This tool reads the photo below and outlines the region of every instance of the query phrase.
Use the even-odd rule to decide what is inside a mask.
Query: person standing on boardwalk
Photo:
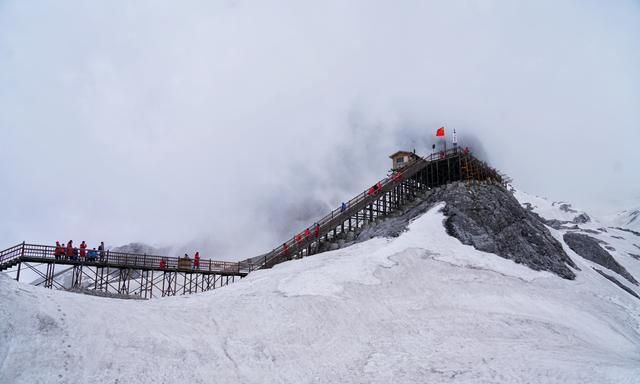
[[[67,260],[68,259],[73,259],[73,245],[72,240],[69,240],[67,244],[66,253]]]
[[[197,251],[194,256],[194,260],[193,265],[194,269],[199,269],[200,263],[200,256],[198,251]]]
[[[104,256],[105,252],[104,242],[101,242],[98,248],[100,259],[100,261],[104,261]]]
[[[87,245],[85,242],[86,241],[82,241],[80,245],[80,259],[84,259],[86,255],[86,251]]]
[[[63,247],[61,246],[59,241],[56,241],[54,256],[56,260],[60,258],[63,254]]]

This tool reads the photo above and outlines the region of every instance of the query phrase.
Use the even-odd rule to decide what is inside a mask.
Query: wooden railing
[[[43,261],[50,260],[60,260],[68,264],[83,263],[91,265],[105,265],[117,267],[127,267],[140,269],[197,270],[229,274],[245,275],[254,270],[270,266],[288,255],[292,256],[335,228],[368,205],[379,199],[381,194],[388,192],[426,167],[431,163],[456,156],[469,154],[468,150],[454,147],[446,151],[431,154],[425,157],[421,157],[374,184],[378,187],[375,193],[370,193],[369,188],[345,203],[345,209],[341,206],[333,210],[308,228],[310,233],[309,237],[297,242],[295,235],[267,254],[238,262],[231,262],[208,260],[201,259],[199,267],[193,266],[193,259],[187,263],[184,258],[108,251],[99,251],[95,260],[88,257],[69,258],[65,256],[55,257],[55,246],[28,244],[20,244],[0,252],[0,266],[18,258],[31,260],[38,259]],[[317,237],[315,229],[317,224],[318,230]]]
[[[430,154],[429,156],[421,157],[387,177],[374,184],[380,186],[375,194],[370,194],[368,189],[359,194],[347,202],[344,211],[342,206],[335,209],[308,228],[310,232],[311,239],[303,239],[303,242],[296,241],[296,235],[289,239],[269,253],[263,256],[261,260],[255,258],[246,260],[253,260],[255,269],[257,269],[269,266],[276,260],[283,258],[288,255],[292,255],[311,242],[316,241],[326,233],[332,230],[338,225],[346,220],[356,212],[360,210],[365,206],[379,198],[380,193],[384,193],[412,176],[432,162],[442,160],[463,154],[469,154],[467,149],[463,150],[457,146],[448,150]],[[315,231],[316,224],[319,226],[319,231],[318,238],[316,238]]]
[[[12,261],[16,259],[19,259],[23,252],[24,247],[24,243],[22,243],[2,251],[0,251],[0,265],[11,262]]]
[[[188,270],[226,274],[245,275],[256,268],[251,263],[243,262],[229,262],[200,259],[198,266],[194,265],[194,260],[176,257],[118,252],[108,250],[102,251],[96,251],[96,257],[92,259],[87,251],[82,258],[77,251],[77,256],[66,256],[66,247],[63,247],[63,254],[56,256],[56,246],[30,244],[23,243],[0,252],[0,265],[5,264],[17,259],[24,261],[47,262],[58,262],[66,264],[82,264],[87,265],[116,267],[120,268],[125,267],[136,269],[175,270]]]

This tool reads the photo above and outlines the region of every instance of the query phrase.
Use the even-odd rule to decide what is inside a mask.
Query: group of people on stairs
[[[311,232],[310,228],[307,228],[302,232],[294,235],[294,243],[298,246],[303,240],[307,240],[310,236]],[[367,196],[372,196],[378,194],[382,189],[382,182],[378,182],[366,190]],[[398,171],[394,171],[389,177],[394,182],[400,182],[402,179],[402,172]],[[289,246],[286,242],[282,244],[282,256],[289,258]],[[317,222],[314,225],[314,234],[316,239],[319,238],[320,226]],[[340,208],[340,213],[345,212],[348,208],[348,204],[342,201]]]

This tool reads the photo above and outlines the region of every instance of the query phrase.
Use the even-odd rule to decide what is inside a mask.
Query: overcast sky
[[[390,165],[388,155],[399,148],[428,152],[436,128],[444,124],[470,140],[478,141],[492,164],[511,176],[522,190],[565,201],[596,213],[640,206],[640,2],[632,1],[248,1],[0,1],[0,249],[22,241],[48,243],[73,239],[117,245],[137,241],[166,246],[188,244],[205,250],[207,258],[239,259],[269,250],[318,217],[385,175]]]

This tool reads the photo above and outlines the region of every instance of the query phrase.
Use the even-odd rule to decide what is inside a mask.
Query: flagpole
[[[454,126],[453,137],[453,146],[455,150],[456,153],[457,151],[457,135],[455,127]]]

